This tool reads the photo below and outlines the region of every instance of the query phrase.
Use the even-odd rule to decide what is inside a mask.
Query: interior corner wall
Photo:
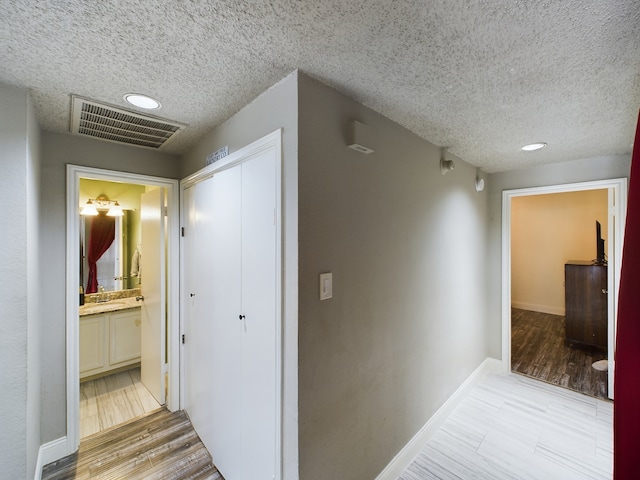
[[[488,176],[489,206],[489,237],[488,260],[489,269],[487,279],[489,292],[488,307],[490,324],[488,328],[490,357],[502,358],[501,347],[502,239],[502,192],[508,190],[568,184],[619,178],[628,178],[631,164],[631,155],[627,154],[576,160],[524,169],[493,173]]]
[[[33,477],[35,463],[40,442],[39,393],[40,374],[38,366],[38,340],[37,279],[34,275],[38,268],[37,259],[28,257],[37,249],[37,226],[37,208],[33,202],[37,198],[38,158],[38,131],[27,91],[0,85],[0,163],[2,170],[0,181],[0,205],[3,211],[3,222],[5,226],[0,234],[0,255],[3,260],[3,274],[0,280],[0,306],[2,313],[0,320],[0,361],[2,365],[0,376],[0,459],[3,478],[22,479]]]
[[[181,179],[205,167],[207,155],[226,145],[231,153],[282,127],[282,158],[283,254],[283,361],[284,365],[283,378],[283,480],[298,480],[298,260],[298,72],[295,71],[260,95],[253,101],[224,123],[208,134],[200,143],[181,159],[182,166]]]
[[[532,311],[565,316],[564,264],[571,260],[590,261],[596,259],[597,254],[595,220],[602,224],[602,236],[607,242],[608,208],[608,189],[592,190],[513,197],[511,208],[511,307]]]
[[[299,422],[300,479],[311,480],[329,478],[374,479],[487,356],[486,301],[487,194],[474,191],[475,168],[457,159],[453,171],[444,176],[440,172],[438,148],[346,96],[302,74],[299,80]],[[368,155],[347,148],[347,127],[353,119],[370,127],[374,153]],[[319,301],[319,273],[333,273],[333,298]]]
[[[42,136],[40,199],[40,256],[42,263],[40,274],[42,288],[40,297],[41,305],[46,305],[46,317],[41,323],[41,371],[42,375],[41,396],[41,426],[42,444],[66,436],[66,320],[65,315],[66,255],[66,165],[68,164],[175,179],[179,176],[179,160],[177,156],[146,149],[86,138],[74,135],[45,132]]]

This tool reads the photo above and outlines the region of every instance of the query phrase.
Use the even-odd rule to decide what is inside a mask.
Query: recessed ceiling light
[[[137,107],[147,109],[159,109],[161,106],[160,102],[148,96],[140,94],[130,93],[124,95],[124,99],[129,103]]]
[[[521,147],[521,150],[526,151],[533,151],[541,149],[547,146],[547,143],[541,142],[537,143],[534,143]]]

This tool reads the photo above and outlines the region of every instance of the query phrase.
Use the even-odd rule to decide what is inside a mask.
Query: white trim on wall
[[[67,450],[67,437],[61,437],[61,438],[45,443],[39,448],[35,472],[34,476],[34,480],[40,480],[42,477],[42,470],[44,466],[65,456],[68,455]]]
[[[375,480],[396,480],[413,461],[433,436],[444,423],[454,410],[487,373],[492,372],[500,372],[501,368],[501,361],[490,357],[484,360],[453,394],[446,401],[406,445],[400,451],[377,477]]]
[[[615,337],[617,317],[617,308],[623,239],[626,216],[627,196],[627,178],[618,178],[615,179],[508,190],[502,191],[502,309],[502,369],[505,374],[511,371],[511,309],[512,305],[511,290],[511,200],[515,197],[557,193],[573,192],[600,189],[608,189],[610,206],[608,228],[608,238],[613,240],[608,242],[607,250],[608,264],[608,327],[609,397],[613,399],[613,374],[615,366],[614,356],[615,350]]]
[[[66,362],[67,436],[54,442],[65,441],[64,449],[56,443],[54,453],[59,456],[53,459],[47,458],[47,463],[75,452],[78,448],[80,440],[79,425],[79,316],[78,294],[79,244],[78,238],[79,226],[78,206],[79,202],[79,182],[81,178],[163,187],[167,188],[168,208],[168,229],[167,246],[168,250],[167,273],[167,294],[169,381],[169,390],[166,402],[167,409],[174,411],[179,408],[179,381],[180,377],[179,358],[179,210],[179,180],[72,165],[67,165],[67,195],[66,216],[67,220],[66,243]]]

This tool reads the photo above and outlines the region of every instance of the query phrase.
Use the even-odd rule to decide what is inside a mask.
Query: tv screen
[[[597,250],[596,263],[599,265],[606,265],[605,248],[605,242],[601,235],[601,225],[599,221],[596,221],[596,244]]]

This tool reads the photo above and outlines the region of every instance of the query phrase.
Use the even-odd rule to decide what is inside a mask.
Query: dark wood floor
[[[516,309],[512,309],[511,367],[513,372],[518,373],[598,398],[608,399],[607,372],[596,371],[592,366],[593,362],[607,358],[606,352],[590,347],[569,343],[565,339],[565,318],[561,316]]]
[[[181,411],[171,413],[163,408],[125,424],[89,436],[82,440],[78,452],[48,465],[43,468],[42,480],[85,479],[134,480],[138,479],[177,480],[224,480],[212,463],[211,457],[193,428],[185,413]]]

